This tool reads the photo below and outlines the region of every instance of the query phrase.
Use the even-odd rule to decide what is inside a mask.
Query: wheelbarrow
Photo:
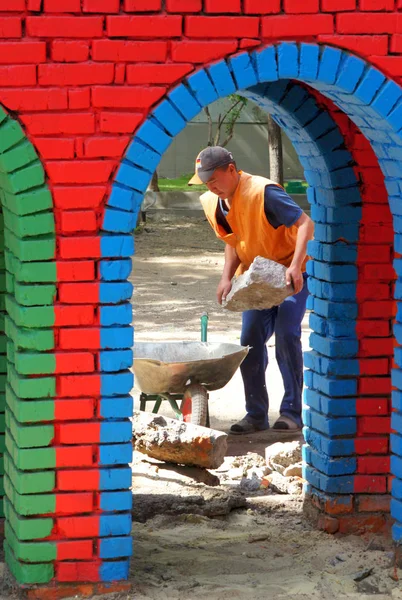
[[[152,413],[158,413],[161,403],[165,400],[169,402],[177,418],[186,422],[209,427],[208,392],[222,388],[229,382],[247,355],[250,348],[230,343],[207,343],[208,315],[204,313],[201,318],[201,342],[167,342],[157,343],[145,342],[134,343],[134,373],[136,383],[141,392],[140,399],[140,410],[146,410],[147,401],[156,401]]]

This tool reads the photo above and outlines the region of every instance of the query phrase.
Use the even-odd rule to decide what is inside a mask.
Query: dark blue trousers
[[[307,285],[307,276],[305,275],[304,287],[302,291],[296,295],[288,297],[280,306],[265,310],[252,310],[243,312],[242,325],[241,344],[245,346],[251,346],[250,352],[241,365],[241,370],[245,392],[247,417],[250,422],[264,426],[268,426],[268,415],[269,401],[266,385],[265,374],[268,364],[268,354],[266,344],[275,332],[276,350],[276,358],[284,383],[284,395],[280,409],[280,415],[286,415],[302,427],[302,420],[303,360],[301,341],[301,324],[305,313],[308,294]]]

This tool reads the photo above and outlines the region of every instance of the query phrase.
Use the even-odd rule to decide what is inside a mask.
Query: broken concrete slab
[[[134,411],[133,426],[134,431],[133,444],[135,450],[158,460],[177,464],[197,466],[205,468],[217,469],[223,462],[227,448],[227,434],[219,431],[142,411]]]
[[[266,464],[276,471],[282,474],[286,468],[302,462],[301,445],[299,441],[293,441],[291,442],[278,442],[267,447],[265,451]]]
[[[225,309],[236,312],[242,312],[248,310],[259,310],[268,309],[281,304],[286,298],[294,293],[293,287],[286,284],[286,267],[274,261],[258,256],[257,256],[247,272],[235,279],[230,292],[222,304]]]

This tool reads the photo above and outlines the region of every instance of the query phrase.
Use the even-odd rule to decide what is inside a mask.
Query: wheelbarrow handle
[[[207,338],[208,320],[208,312],[207,314],[206,312],[202,314],[201,319],[201,341],[203,342],[207,342]]]

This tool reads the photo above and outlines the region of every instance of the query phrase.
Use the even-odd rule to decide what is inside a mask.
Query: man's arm
[[[217,299],[219,304],[222,304],[222,300],[226,299],[226,297],[230,291],[232,286],[231,281],[236,271],[239,266],[241,261],[237,255],[235,248],[227,244],[225,246],[225,262],[223,271],[221,279],[217,289]]]
[[[295,251],[292,262],[286,273],[286,278],[287,284],[293,283],[293,286],[296,294],[302,290],[303,286],[303,278],[301,270],[302,265],[307,253],[307,242],[313,238],[314,230],[314,223],[307,214],[303,212],[299,219],[296,221],[295,225],[298,229]]]

